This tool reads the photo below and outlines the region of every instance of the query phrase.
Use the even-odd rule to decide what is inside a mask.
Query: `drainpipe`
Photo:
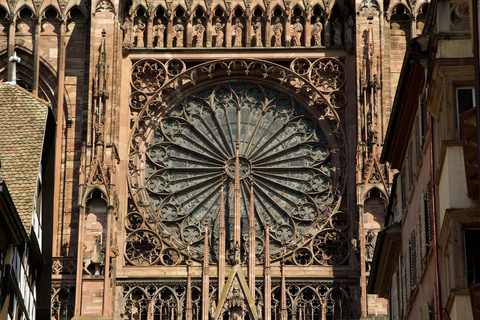
[[[433,117],[429,114],[428,122],[430,141],[430,185],[431,193],[432,213],[433,241],[434,259],[435,275],[435,279],[436,311],[437,315],[436,319],[441,320],[441,309],[442,311],[441,302],[440,287],[439,268],[437,248],[437,230],[436,217],[435,200],[434,177],[434,154]]]
[[[480,66],[479,35],[479,9],[477,0],[472,0],[473,24],[473,35],[475,70],[475,102],[477,117],[477,146],[479,145],[480,141]],[[480,161],[480,148],[477,147],[477,157],[477,161]],[[478,168],[478,179],[480,179],[480,165]]]

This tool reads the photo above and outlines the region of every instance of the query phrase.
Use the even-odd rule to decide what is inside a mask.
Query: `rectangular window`
[[[461,131],[460,118],[461,114],[470,109],[475,107],[475,93],[473,87],[460,87],[456,89],[456,98],[457,124],[458,136],[460,140],[462,138]]]
[[[480,239],[480,229],[465,229],[465,235],[464,233],[465,241],[465,254],[466,260],[467,278],[468,286],[470,286],[480,282],[480,245],[479,247]]]

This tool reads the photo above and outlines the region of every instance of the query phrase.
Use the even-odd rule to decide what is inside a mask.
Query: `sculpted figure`
[[[315,24],[313,26],[312,30],[314,42],[315,47],[316,46],[321,46],[323,26],[321,22],[320,17],[317,17],[316,20]]]
[[[224,26],[223,22],[222,24],[220,18],[217,18],[214,26],[215,36],[216,36],[215,47],[221,47],[223,46],[224,34],[223,30]]]
[[[146,27],[145,23],[141,20],[138,20],[137,24],[134,27],[133,34],[134,32],[134,40],[136,40],[136,47],[144,47],[144,32]]]
[[[209,313],[210,315],[210,319],[214,319],[216,308],[215,302],[212,298],[210,301],[210,308]]]
[[[205,30],[205,28],[200,18],[196,20],[196,24],[194,27],[194,36],[196,40],[195,47],[201,47],[203,46],[203,42]]]
[[[259,17],[257,17],[253,25],[254,30],[255,44],[256,47],[260,47],[263,46],[262,39],[262,29],[261,18]]]
[[[95,242],[89,255],[87,251],[84,255],[83,264],[83,269],[89,276],[93,274],[87,269],[93,265],[94,267],[94,275],[101,275],[101,270],[104,265],[105,254],[105,250],[103,248],[101,243],[100,236],[95,236]]]
[[[337,18],[335,18],[333,22],[333,38],[334,46],[342,46],[342,25],[339,19]]]
[[[353,33],[354,21],[351,15],[347,18],[347,20],[345,24],[345,35],[346,43],[353,43]]]
[[[125,20],[122,26],[122,27],[124,34],[124,44],[126,45],[130,45],[131,43],[131,22],[129,16],[125,17]]]
[[[179,17],[176,21],[176,23],[173,28],[174,30],[174,34],[175,46],[178,47],[183,47],[183,42],[184,44],[183,38],[184,40],[184,27],[180,18]]]
[[[278,47],[282,45],[282,44],[283,24],[281,23],[280,18],[276,18],[275,23],[273,26],[273,31],[275,39],[274,43],[274,47]]]
[[[301,23],[300,18],[297,17],[295,20],[295,24],[292,26],[293,30],[292,39],[292,46],[301,46],[301,38],[303,31],[303,26]]]
[[[242,45],[242,41],[243,25],[238,17],[237,19],[236,17],[234,28],[234,34],[235,38],[234,43],[234,47],[241,47]]]
[[[156,43],[156,47],[164,47],[164,32],[166,28],[164,24],[162,22],[160,18],[158,18],[157,21],[157,26],[156,24],[153,29],[154,35],[154,39],[155,37],[157,41]]]

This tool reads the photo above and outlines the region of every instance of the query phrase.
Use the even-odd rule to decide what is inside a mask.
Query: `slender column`
[[[187,44],[186,42],[186,47],[192,47],[193,37],[193,27],[192,23],[193,18],[192,17],[187,20],[186,34]]]
[[[270,254],[270,249],[269,226],[270,223],[267,217],[265,232],[265,248],[264,246],[265,251],[264,274],[264,311],[265,319],[271,319],[271,277]]]
[[[240,144],[241,124],[241,111],[238,107],[237,116],[237,137],[236,148],[235,171],[235,175],[234,198],[234,245],[239,249],[241,244],[241,202],[240,179]],[[235,260],[239,262],[240,260],[240,250],[236,250],[235,253]],[[226,34],[231,38],[230,32]]]
[[[174,19],[173,15],[168,15],[167,18],[167,31],[166,46],[167,48],[171,48],[172,46],[172,39],[173,23],[173,19]]]
[[[219,252],[218,275],[218,302],[220,302],[221,294],[222,294],[225,282],[225,263],[226,241],[225,218],[225,214],[224,191],[224,185],[222,181],[221,194],[221,203],[219,215],[220,215],[219,220]]]
[[[246,32],[245,43],[245,47],[251,47],[252,39],[252,31],[253,27],[252,24],[251,15],[247,15],[245,21],[245,28]]]
[[[311,16],[310,14],[306,14],[307,18],[305,19],[304,32],[304,43],[305,47],[310,47],[311,45],[311,24],[310,22]]]
[[[255,228],[254,202],[253,178],[251,176],[250,181],[250,204],[249,227],[249,265],[248,272],[249,270],[249,275],[248,279],[252,297],[252,300],[255,301],[255,256],[256,252],[255,245],[255,239],[256,235]]]
[[[291,47],[291,32],[292,34],[291,25],[291,17],[289,14],[285,20],[284,36],[285,46]]]
[[[58,222],[59,218],[63,213],[59,210],[60,196],[61,177],[62,157],[62,148],[64,125],[64,92],[65,70],[65,47],[66,21],[61,21],[60,38],[58,49],[59,53],[58,66],[58,75],[57,100],[56,130],[55,153],[55,169],[56,167],[54,178],[54,199],[53,203],[54,225],[54,234],[58,234]],[[58,242],[62,239],[56,239],[52,248],[54,254],[59,255],[58,248]],[[78,255],[82,254],[78,251]]]
[[[205,228],[204,251],[203,270],[202,293],[202,319],[209,319],[209,253],[208,230],[208,221],[206,218],[205,223]]]
[[[110,316],[111,307],[109,307],[110,297],[110,284],[109,286],[110,278],[110,252],[111,240],[112,226],[113,206],[109,206],[107,213],[107,226],[106,239],[105,252],[104,283],[104,291],[103,316]]]
[[[360,264],[361,276],[360,280],[361,288],[361,308],[362,316],[365,317],[367,316],[367,298],[366,285],[367,281],[365,273],[366,269],[365,254],[365,249],[366,251],[364,240],[363,242],[363,238],[358,244],[360,252]],[[359,234],[364,235],[364,223],[363,221],[364,209],[363,205],[358,205],[359,218],[360,226]]]
[[[265,38],[265,47],[271,47],[271,17],[269,13],[267,16],[267,18],[265,24],[265,32],[264,30]]]
[[[75,316],[77,317],[81,315],[82,290],[83,261],[83,242],[85,219],[86,215],[85,212],[85,208],[83,205],[79,207],[79,220],[78,239],[77,263],[76,284],[75,307]]]
[[[11,21],[10,20],[9,28],[7,56],[9,57],[13,56],[15,48],[15,35],[16,23],[16,19],[13,17]],[[8,65],[8,69],[7,76],[9,82],[12,77],[12,75],[13,65],[9,63]]]
[[[232,35],[231,31],[232,27],[232,18],[231,13],[228,17],[227,21],[226,19],[225,30],[225,45],[227,48],[231,47],[232,39]]]
[[[34,41],[33,64],[33,74],[32,93],[34,96],[38,96],[39,68],[39,41],[40,37],[41,25],[42,22],[41,17],[39,17],[36,24],[35,28]]]
[[[187,283],[186,304],[186,310],[185,317],[186,315],[186,320],[192,320],[193,315],[192,310],[192,292],[191,271],[191,266],[192,262],[190,259],[186,261],[187,265]]]
[[[284,267],[285,269],[285,262],[286,261],[282,260],[281,265],[281,313],[281,320],[288,320],[288,314],[286,300],[286,287],[285,272]]]
[[[212,48],[212,20],[210,17],[207,21],[206,28],[206,47],[210,48],[211,46]]]
[[[146,45],[148,48],[152,48],[153,46],[153,14],[154,13],[150,14],[148,19],[147,22],[147,40]]]

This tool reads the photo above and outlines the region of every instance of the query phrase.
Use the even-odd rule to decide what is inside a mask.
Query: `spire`
[[[202,296],[202,319],[209,319],[209,304],[210,306],[209,299],[209,246],[208,235],[209,237],[208,229],[209,225],[207,216],[205,219],[205,228],[204,251],[203,267]]]
[[[7,84],[16,85],[16,63],[20,63],[21,62],[21,58],[17,56],[16,52],[14,50],[14,55],[9,58],[9,62],[13,63],[12,64],[12,68],[11,81],[9,82],[7,82]]]

